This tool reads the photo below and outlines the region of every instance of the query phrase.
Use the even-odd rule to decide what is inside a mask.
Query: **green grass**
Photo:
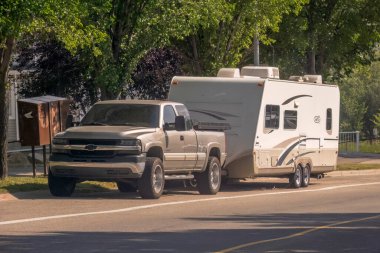
[[[47,179],[48,178],[41,176],[33,178],[34,177],[8,177],[4,180],[0,180],[0,193],[11,193],[32,191],[41,190],[48,190]],[[102,192],[117,189],[116,184],[112,182],[91,182],[87,181],[82,183],[77,184],[75,191],[80,192]]]
[[[341,171],[344,170],[363,170],[376,169],[380,169],[380,164],[367,164],[353,163],[350,163],[346,164],[338,164],[337,166],[337,170]]]
[[[372,144],[368,141],[361,141],[359,145],[359,152],[368,153],[373,153],[380,154],[380,141],[378,140],[374,140],[372,143]],[[355,152],[356,150],[356,146],[354,142],[347,142],[345,143],[341,143],[339,144],[339,148],[340,152]]]
[[[380,154],[380,141],[376,141],[378,140],[374,141],[373,140],[372,144],[368,141],[364,141],[360,142],[360,147],[359,145],[360,152],[369,153],[376,153]]]

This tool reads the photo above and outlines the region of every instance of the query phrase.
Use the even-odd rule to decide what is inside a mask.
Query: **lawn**
[[[31,191],[42,190],[48,190],[47,178],[42,176],[32,178],[34,177],[8,177],[4,180],[0,180],[0,193],[10,193]],[[76,191],[83,192],[102,192],[117,189],[116,184],[111,182],[91,182],[87,181],[82,183],[77,184]]]
[[[344,170],[363,170],[376,169],[380,169],[380,164],[368,164],[352,163],[349,163],[345,164],[338,164],[337,166],[337,170],[341,171]]]
[[[367,141],[360,141],[359,146],[359,152],[366,153],[373,153],[380,154],[380,140],[373,140],[371,144],[371,142],[366,140]],[[353,142],[345,142],[339,144],[339,152],[356,152],[356,144]]]

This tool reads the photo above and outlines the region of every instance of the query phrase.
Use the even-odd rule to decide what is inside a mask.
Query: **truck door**
[[[169,171],[184,167],[185,155],[183,147],[185,146],[184,142],[184,138],[182,132],[175,131],[175,120],[176,114],[173,107],[170,105],[164,105],[163,117],[164,123],[165,139],[164,162],[163,160],[165,170]]]
[[[198,146],[197,138],[195,130],[193,128],[189,113],[187,109],[184,105],[176,105],[175,107],[179,116],[184,116],[184,117],[186,121],[186,130],[181,132],[182,137],[183,135],[184,142],[184,146],[185,160],[183,164],[185,168],[190,170],[194,169],[196,164],[197,164],[198,156],[197,152]]]

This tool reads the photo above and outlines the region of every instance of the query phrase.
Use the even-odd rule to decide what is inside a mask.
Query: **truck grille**
[[[91,158],[103,158],[110,157],[114,156],[114,151],[110,150],[111,151],[105,150],[106,151],[102,150],[96,151],[97,150],[92,151],[82,150],[71,150],[70,152],[72,156],[77,157],[86,158],[90,157]]]
[[[72,145],[86,145],[90,144],[97,145],[118,145],[120,142],[120,140],[105,140],[87,139],[71,139],[73,140],[69,140],[69,144]]]

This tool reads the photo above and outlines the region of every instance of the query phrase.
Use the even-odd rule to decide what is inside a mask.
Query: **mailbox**
[[[40,97],[36,97],[27,99],[22,99],[18,100],[18,110],[20,137],[21,146],[36,146],[49,145],[54,135],[66,129],[66,123],[69,110],[69,102],[67,99],[53,96],[44,96]]]
[[[22,99],[18,101],[18,110],[20,137],[20,141],[22,146],[37,146],[50,144],[49,127],[48,109],[47,104],[41,101],[37,101],[32,99]]]
[[[42,96],[40,97],[34,97],[33,99],[35,100],[42,101],[48,104],[49,115],[50,129],[51,138],[52,138],[58,133],[65,130],[66,128],[67,121],[69,110],[69,100],[68,100],[64,98],[52,96]]]

